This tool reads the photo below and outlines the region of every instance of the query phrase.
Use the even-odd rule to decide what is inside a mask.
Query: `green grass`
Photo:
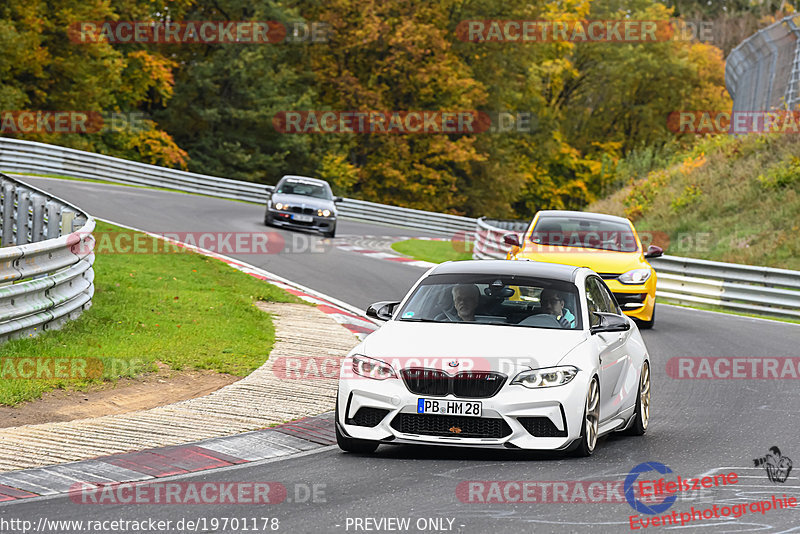
[[[265,362],[274,342],[274,329],[269,315],[253,306],[256,301],[300,302],[297,298],[276,287],[234,269],[220,261],[189,252],[153,254],[98,254],[95,263],[95,291],[92,307],[78,319],[65,325],[61,330],[48,332],[36,337],[11,341],[0,346],[0,376],[9,376],[6,358],[89,358],[102,360],[102,377],[80,380],[0,379],[0,404],[12,405],[40,397],[43,392],[56,388],[84,390],[91,384],[156,370],[155,361],[163,362],[173,369],[208,369],[243,377]],[[128,231],[98,220],[97,231]]]
[[[414,239],[400,241],[391,245],[392,249],[400,253],[414,258],[418,260],[434,263],[441,263],[447,261],[455,261],[472,259],[472,245],[462,241],[433,241]]]
[[[667,254],[743,264],[800,270],[800,161],[796,156],[800,151],[800,139],[795,135],[778,134],[764,135],[752,134],[738,137],[720,135],[702,140],[694,149],[684,154],[681,162],[670,167],[655,171],[612,195],[589,206],[586,210],[631,217],[639,232],[651,232],[656,236],[655,244],[665,246]]]

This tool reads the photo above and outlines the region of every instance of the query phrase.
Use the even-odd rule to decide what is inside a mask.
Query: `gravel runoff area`
[[[87,419],[0,429],[0,472],[5,472],[89,459],[101,456],[193,442],[209,438],[231,435],[267,427],[287,421],[333,410],[338,376],[286,379],[286,372],[277,372],[272,368],[284,358],[292,358],[292,368],[306,369],[301,361],[343,358],[358,341],[353,333],[316,308],[303,304],[270,303],[258,302],[259,308],[273,315],[277,339],[267,362],[247,377],[205,396],[151,409]]]

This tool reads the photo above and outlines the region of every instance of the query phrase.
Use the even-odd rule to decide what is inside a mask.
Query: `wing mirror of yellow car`
[[[367,316],[378,320],[387,321],[391,319],[395,308],[400,302],[398,301],[382,301],[371,304],[367,309],[366,314]]]
[[[505,244],[518,247],[520,246],[520,242],[519,237],[516,233],[508,233],[503,236],[503,240]]]
[[[647,251],[644,255],[645,258],[654,258],[659,257],[663,255],[663,250],[661,247],[654,245],[650,245],[647,250]]]

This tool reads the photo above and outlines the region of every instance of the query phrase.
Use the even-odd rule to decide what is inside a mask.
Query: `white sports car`
[[[369,307],[366,314],[388,322],[352,350],[342,365],[336,407],[336,436],[341,449],[352,452],[372,452],[381,444],[417,444],[573,451],[582,456],[592,455],[599,436],[616,431],[643,435],[649,423],[650,391],[650,369],[648,352],[635,323],[624,315],[602,279],[590,269],[563,265],[522,261],[493,260],[450,262],[432,268],[420,278],[401,302],[380,302]]]

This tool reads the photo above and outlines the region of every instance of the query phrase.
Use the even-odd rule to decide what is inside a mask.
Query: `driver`
[[[480,298],[480,290],[475,284],[462,284],[455,286],[452,290],[454,309],[444,310],[435,320],[447,320],[453,322],[475,322],[475,312],[478,306]]]
[[[575,328],[576,324],[575,316],[565,306],[565,301],[563,296],[560,292],[548,288],[543,290],[540,295],[540,300],[544,313],[554,316],[559,323],[564,328]]]

